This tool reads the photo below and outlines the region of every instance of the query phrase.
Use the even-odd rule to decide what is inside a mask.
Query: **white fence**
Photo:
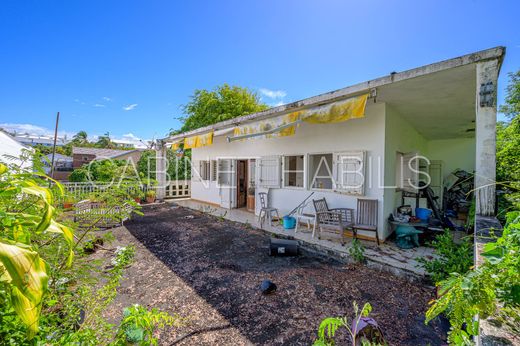
[[[189,180],[177,180],[175,181],[171,181],[169,185],[166,188],[165,194],[165,198],[181,198],[190,197],[191,195],[191,181]]]
[[[116,184],[101,182],[64,182],[62,184],[65,190],[70,194],[76,197],[82,196],[86,194],[105,191],[116,185]],[[191,180],[177,180],[171,182],[166,188],[166,198],[183,198],[191,196]],[[138,187],[144,192],[151,189],[156,189],[156,186],[150,186],[142,185]],[[134,188],[133,186],[128,188]]]

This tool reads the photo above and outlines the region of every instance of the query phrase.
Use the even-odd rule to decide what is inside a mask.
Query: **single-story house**
[[[420,180],[428,182],[438,196],[442,197],[444,181],[454,170],[459,169],[475,174],[476,198],[476,212],[480,215],[493,215],[495,208],[495,153],[497,80],[505,52],[505,47],[496,47],[405,71],[391,74],[334,91],[176,135],[163,139],[157,149],[157,158],[166,158],[166,150],[177,149],[182,142],[185,148],[192,148],[192,164],[191,199],[228,208],[245,208],[248,191],[254,190],[257,215],[259,211],[259,192],[268,192],[270,206],[278,208],[281,215],[287,213],[313,192],[312,199],[325,197],[330,207],[344,207],[356,209],[358,197],[377,200],[378,235],[383,240],[392,233],[386,218],[405,202],[403,193],[416,190]],[[163,198],[166,179],[164,159],[157,162],[158,197]],[[413,158],[417,155],[425,157],[419,160]]]
[[[67,156],[62,154],[56,153],[54,156],[54,168],[52,171],[52,178],[59,181],[68,181],[68,176],[72,173],[73,169],[73,159],[71,156]],[[44,170],[47,175],[51,175],[51,168],[53,153],[46,155],[42,161],[44,166]]]
[[[107,149],[101,148],[79,147],[72,147],[73,165],[74,169],[82,167],[84,165],[89,163],[94,160],[112,159],[115,160],[131,160],[133,164],[137,164],[142,154],[142,150],[137,149],[131,150],[125,150]]]

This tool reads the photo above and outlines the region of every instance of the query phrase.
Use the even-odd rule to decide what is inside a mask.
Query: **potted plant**
[[[154,190],[148,190],[146,193],[146,199],[147,203],[151,203],[155,202],[156,195],[156,191]]]
[[[255,188],[253,184],[252,184],[248,187],[247,192],[247,210],[253,212],[255,211]]]
[[[74,200],[73,196],[67,195],[64,197],[63,204],[63,209],[67,210],[72,208],[74,204]]]

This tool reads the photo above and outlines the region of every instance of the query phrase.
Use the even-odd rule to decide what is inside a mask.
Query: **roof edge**
[[[328,92],[262,111],[227,120],[172,136],[166,137],[160,140],[164,142],[178,140],[186,136],[195,135],[215,130],[236,126],[245,122],[264,119],[309,107],[316,106],[356,95],[374,88],[417,77],[454,68],[494,59],[499,59],[499,71],[502,64],[506,49],[503,45],[471,53],[461,56],[441,61],[415,68],[395,73]]]

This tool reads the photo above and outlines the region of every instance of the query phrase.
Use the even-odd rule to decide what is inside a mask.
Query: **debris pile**
[[[457,217],[462,220],[465,220],[467,216],[473,200],[474,178],[474,174],[468,172],[463,170],[456,170],[449,175],[445,180],[444,205],[447,216]]]

